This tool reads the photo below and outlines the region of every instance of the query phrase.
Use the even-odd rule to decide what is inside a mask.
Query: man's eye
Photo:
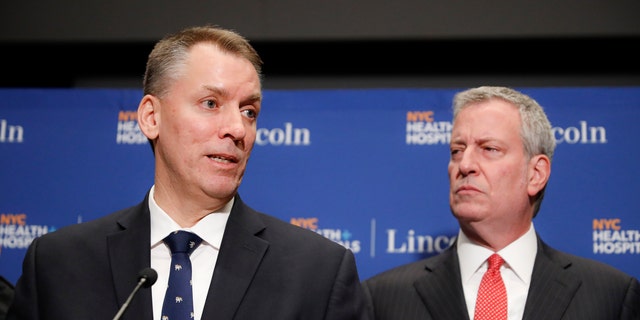
[[[252,119],[257,117],[257,113],[253,110],[249,109],[246,109],[241,112],[245,115],[245,116]]]
[[[206,100],[205,102],[205,106],[208,108],[215,108],[217,105],[215,100]]]

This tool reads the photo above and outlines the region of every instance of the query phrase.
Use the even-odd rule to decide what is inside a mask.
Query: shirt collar
[[[505,261],[505,266],[509,268],[525,283],[530,283],[530,281],[537,251],[537,238],[533,224],[532,222],[529,230],[522,236],[498,252]],[[473,242],[460,230],[458,231],[457,249],[460,266],[461,275],[463,283],[469,281],[473,275],[479,270],[490,255],[494,252]]]
[[[150,211],[151,231],[151,246],[152,248],[160,244],[165,237],[170,233],[177,230],[183,230],[195,233],[206,243],[217,249],[221,248],[220,247],[226,224],[235,198],[233,198],[223,207],[219,210],[207,215],[191,228],[182,228],[161,208],[157,204],[154,199],[154,190],[155,186],[152,187],[149,194],[148,206]]]

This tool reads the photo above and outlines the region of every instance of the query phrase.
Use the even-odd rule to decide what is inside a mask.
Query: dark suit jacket
[[[364,314],[364,301],[353,253],[342,246],[316,233],[250,209],[238,196],[232,209],[225,231],[202,319],[278,319],[361,319]],[[139,271],[150,266],[150,215],[146,196],[143,203],[85,223],[65,227],[35,239],[27,251],[23,265],[23,272],[16,284],[14,305],[10,309],[8,319],[15,320],[65,320],[112,319],[137,284]],[[140,320],[152,320],[151,289],[143,288],[136,295],[121,319]]]
[[[6,319],[7,311],[13,299],[14,285],[6,279],[0,275],[0,320]]]
[[[554,250],[538,238],[538,249],[523,318],[527,320],[570,320],[603,320],[640,319],[640,284],[638,280],[608,265]],[[394,268],[365,280],[363,284],[370,312],[370,318],[380,320],[426,320],[430,319],[445,320],[469,320],[462,285],[456,247],[453,246],[439,255]]]

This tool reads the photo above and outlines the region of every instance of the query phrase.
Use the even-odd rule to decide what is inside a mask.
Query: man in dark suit
[[[454,97],[453,108],[454,119],[450,145],[451,156],[448,168],[450,184],[450,206],[460,228],[455,244],[442,254],[388,270],[363,281],[371,318],[380,320],[445,319],[478,319],[483,308],[475,308],[482,280],[488,268],[487,258],[498,253],[504,262],[498,271],[500,286],[507,297],[502,316],[491,319],[510,319],[553,320],[557,319],[600,320],[640,319],[640,284],[637,279],[603,263],[554,250],[542,241],[535,230],[532,221],[538,212],[550,174],[555,143],[550,124],[541,106],[527,95],[506,87],[479,87],[460,92]]]
[[[342,246],[315,233],[251,209],[237,194],[256,136],[256,121],[261,109],[261,58],[244,38],[234,32],[211,26],[186,28],[159,41],[150,54],[144,78],[144,94],[138,108],[138,125],[150,142],[155,158],[155,182],[141,203],[92,221],[65,227],[34,240],[25,256],[22,274],[16,285],[14,302],[9,311],[8,320],[111,319],[119,313],[123,319],[167,320],[162,305],[170,276],[171,252],[163,240],[167,235],[180,230],[196,234],[202,241],[189,256],[193,270],[191,281],[193,300],[190,319],[306,319],[360,319],[364,317],[364,301],[353,253]],[[141,288],[123,313],[119,312],[139,280],[138,272],[150,266],[157,271],[157,282],[149,289]],[[187,301],[176,295],[175,303]]]

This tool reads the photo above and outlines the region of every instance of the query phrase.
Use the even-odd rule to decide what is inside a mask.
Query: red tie
[[[488,268],[481,281],[476,302],[474,320],[492,320],[507,319],[507,298],[506,289],[500,273],[500,268],[504,261],[499,255],[495,253],[488,258]]]

